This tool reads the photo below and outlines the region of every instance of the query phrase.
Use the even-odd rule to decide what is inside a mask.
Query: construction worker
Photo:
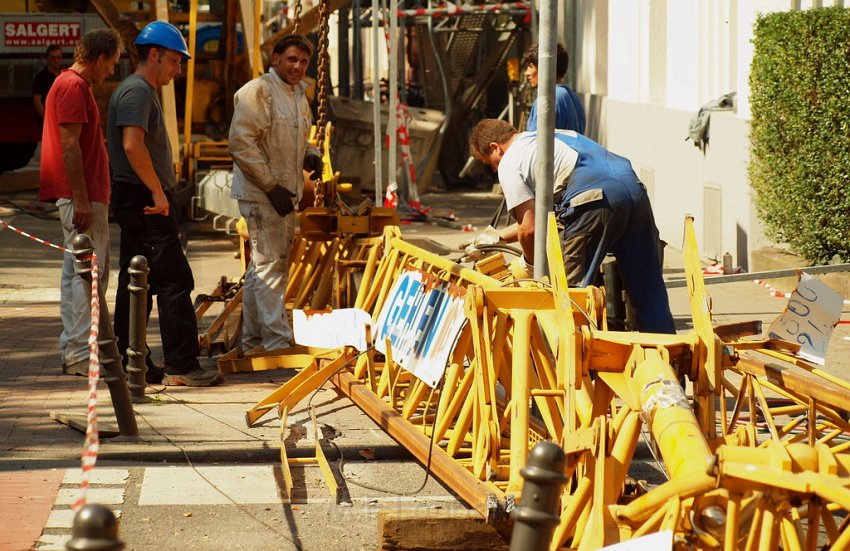
[[[170,193],[177,183],[172,160],[172,151],[157,93],[158,88],[167,84],[181,72],[181,63],[190,57],[184,38],[177,28],[167,22],[155,21],[144,27],[135,40],[139,61],[136,71],[122,82],[109,99],[107,138],[113,178],[112,204],[115,218],[121,229],[120,268],[115,311],[115,332],[120,350],[125,356],[129,341],[129,266],[133,256],[142,255],[148,260],[150,295],[156,295],[164,359],[164,373],[149,372],[146,376],[149,383],[157,382],[158,375],[163,375],[161,382],[166,385],[209,386],[222,382],[219,372],[202,369],[198,361],[199,349],[197,323],[190,295],[194,287],[193,273],[182,248],[176,219],[170,203]]]
[[[285,348],[293,344],[293,333],[285,310],[284,296],[288,281],[289,255],[294,236],[294,205],[301,199],[305,169],[314,181],[321,176],[322,162],[317,149],[307,145],[312,117],[305,91],[307,86],[303,79],[313,52],[313,45],[301,35],[293,34],[279,40],[273,50],[270,71],[246,84],[234,95],[234,111],[229,134],[229,150],[234,160],[232,190],[232,197],[238,200],[240,213],[247,223],[251,246],[251,261],[244,276],[242,350],[249,351],[261,348],[267,351]]]
[[[40,124],[43,123],[45,115],[45,101],[51,87],[61,71],[63,57],[62,48],[55,44],[47,47],[45,55],[46,63],[45,67],[36,74],[33,84],[32,95],[33,93],[33,104]]]
[[[92,239],[100,268],[99,284],[105,293],[109,277],[109,232],[108,221],[110,194],[109,161],[103,142],[100,113],[92,91],[93,86],[102,84],[112,74],[121,54],[122,42],[118,33],[111,29],[98,29],[85,34],[75,47],[73,65],[56,77],[45,97],[39,198],[43,201],[55,201],[64,234],[64,246],[71,251],[76,236],[83,232]],[[91,309],[82,278],[76,273],[72,255],[65,253],[62,271],[60,312],[63,328],[60,338],[60,350],[65,374],[87,376],[89,369],[89,336],[91,324]],[[58,54],[58,67],[61,63],[61,50],[49,50],[48,55]]]
[[[554,149],[554,209],[561,228],[561,237],[568,283],[574,287],[592,284],[607,253],[613,253],[618,261],[624,286],[636,308],[638,329],[645,332],[676,333],[662,276],[658,233],[646,190],[633,171],[629,161],[608,151],[590,139],[571,131],[556,131]],[[527,273],[533,273],[534,243],[537,134],[530,132],[518,133],[508,122],[486,118],[474,127],[469,138],[470,152],[497,172],[507,205],[517,223],[499,231],[499,239],[509,242],[519,241],[523,253],[518,260]]]
[[[556,129],[571,130],[584,134],[586,123],[586,114],[582,103],[575,91],[561,82],[565,76],[568,69],[568,53],[563,45],[559,43],[556,46],[556,83],[554,100]],[[538,57],[539,49],[538,44],[533,44],[526,52],[522,61],[526,67],[525,74],[527,80],[533,88],[538,88]],[[539,103],[539,98],[532,105],[526,127],[526,131],[537,131],[537,111]]]

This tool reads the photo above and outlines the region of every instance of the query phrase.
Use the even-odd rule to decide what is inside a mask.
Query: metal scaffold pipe
[[[373,117],[374,125],[373,129],[374,145],[374,151],[375,197],[376,205],[381,205],[383,193],[382,186],[382,157],[381,152],[382,148],[381,127],[380,82],[380,76],[378,71],[379,61],[380,20],[379,16],[380,6],[380,0],[372,0],[372,55],[373,99]]]
[[[398,18],[397,14],[398,8],[398,0],[390,0],[389,19],[388,47],[389,61],[389,78],[388,95],[389,105],[387,131],[389,141],[388,162],[388,187],[397,186],[397,142],[398,120],[396,114],[398,107],[398,72],[399,68],[398,57]]]
[[[461,5],[449,4],[435,8],[422,8],[398,10],[397,14],[401,17],[433,16],[434,17],[449,17],[467,14],[493,13],[508,14],[528,12],[531,8],[528,2],[504,2],[506,3],[484,4],[459,4]]]
[[[554,136],[555,114],[554,110],[556,33],[557,11],[557,0],[545,0],[540,3],[540,34],[538,64],[539,74],[538,89],[537,163],[536,168],[534,254],[534,264],[534,278],[539,279],[546,275],[546,246],[547,214],[552,208],[554,168]]]

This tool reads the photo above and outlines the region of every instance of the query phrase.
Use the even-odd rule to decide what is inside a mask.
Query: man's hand
[[[310,179],[314,181],[321,179],[322,176],[323,166],[322,160],[320,156],[313,154],[307,154],[303,162],[303,170],[307,171],[310,175]]]
[[[144,206],[144,213],[147,215],[153,215],[160,214],[165,216],[169,216],[170,207],[167,196],[163,190],[160,187],[156,192],[152,192],[154,202],[154,206]]]
[[[292,192],[281,186],[276,186],[273,190],[265,192],[270,202],[276,211],[281,217],[285,217],[294,211],[293,198],[296,196]]]
[[[83,233],[90,227],[93,217],[93,212],[90,203],[87,201],[73,201],[73,215],[72,222],[75,230],[79,233]]]
[[[496,229],[489,225],[485,230],[473,238],[465,241],[459,245],[459,249],[464,250],[468,255],[475,254],[475,252],[480,245],[490,245],[499,243],[501,240],[499,233]]]

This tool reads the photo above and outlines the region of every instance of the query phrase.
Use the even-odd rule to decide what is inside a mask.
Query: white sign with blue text
[[[377,320],[375,336],[375,348],[386,354],[386,338],[390,341],[393,360],[406,370],[434,389],[444,372],[452,346],[465,321],[463,290],[422,273],[409,270],[400,276],[391,290]]]

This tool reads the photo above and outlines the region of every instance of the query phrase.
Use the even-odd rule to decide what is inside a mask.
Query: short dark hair
[[[78,63],[93,63],[102,55],[109,57],[113,56],[122,49],[123,45],[120,35],[117,30],[106,28],[101,29],[97,29],[87,32],[78,42],[75,48],[74,55],[74,61]]]
[[[142,62],[146,62],[149,56],[150,51],[154,49],[160,47],[150,44],[146,44],[144,45],[136,45],[136,49],[139,61]]]
[[[272,54],[281,54],[290,47],[295,47],[311,56],[313,55],[314,48],[313,44],[302,35],[298,34],[290,34],[279,40],[275,45]]]
[[[47,48],[45,52],[45,56],[49,56],[51,52],[59,50],[61,54],[62,47],[56,44],[52,44],[47,47]]]
[[[566,48],[559,42],[556,46],[556,79],[560,80],[566,75],[569,64],[569,57]],[[535,43],[529,47],[524,55],[522,62],[523,65],[527,65],[531,64],[538,66],[539,45]]]
[[[509,123],[500,119],[483,119],[472,130],[469,137],[469,146],[470,154],[488,155],[488,148],[490,143],[502,144],[506,142],[514,135],[519,132]]]

